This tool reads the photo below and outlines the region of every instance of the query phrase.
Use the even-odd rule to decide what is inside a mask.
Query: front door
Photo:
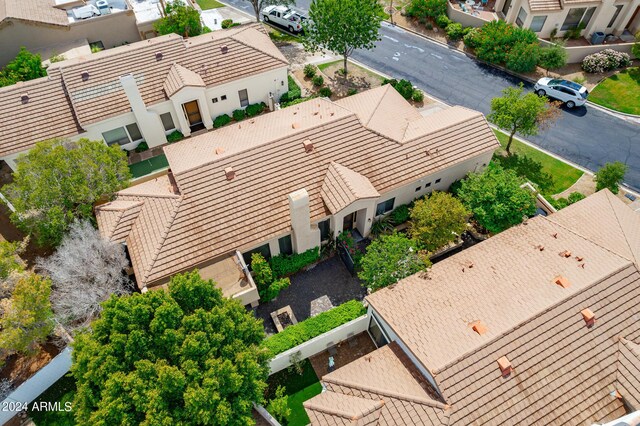
[[[203,123],[199,109],[198,103],[196,100],[183,104],[183,107],[190,126],[192,126]]]
[[[344,217],[343,222],[343,231],[347,231],[353,229],[355,225],[357,212],[354,212]]]

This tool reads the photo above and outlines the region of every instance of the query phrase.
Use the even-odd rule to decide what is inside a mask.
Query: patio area
[[[481,0],[473,1],[475,0],[468,0],[464,1],[461,0],[457,1],[450,1],[453,8],[464,12],[488,21],[499,19],[495,12],[495,0],[491,0],[484,2]]]
[[[329,357],[333,357],[334,366],[330,369],[334,371],[357,359],[374,351],[376,347],[369,334],[365,331],[350,338],[345,341],[341,342],[335,346],[314,356],[309,359],[317,376],[321,378],[330,372],[329,361]]]
[[[312,316],[312,304],[316,314],[353,299],[362,300],[366,294],[366,290],[361,285],[359,280],[351,275],[338,256],[334,256],[321,262],[310,270],[297,273],[291,276],[291,285],[279,293],[277,298],[267,303],[261,304],[253,310],[256,317],[263,319],[265,330],[268,335],[276,334],[276,327],[271,317],[271,313],[286,306],[290,306],[298,323]],[[330,304],[327,303],[327,297]]]

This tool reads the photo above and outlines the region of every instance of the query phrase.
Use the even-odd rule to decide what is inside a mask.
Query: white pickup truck
[[[263,20],[264,22],[276,24],[286,29],[291,33],[299,33],[303,30],[302,23],[306,18],[303,14],[287,7],[288,6],[277,5],[266,6],[262,11]]]

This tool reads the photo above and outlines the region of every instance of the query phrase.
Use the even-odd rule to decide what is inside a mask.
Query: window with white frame
[[[574,8],[570,9],[561,27],[562,32],[563,31],[567,30],[581,26],[584,28],[588,25],[597,7],[591,7],[589,8]]]
[[[112,145],[116,144],[121,145],[125,145],[132,142],[142,141],[143,137],[136,122],[131,124],[101,133],[107,145]]]
[[[395,198],[391,198],[391,199],[385,201],[378,204],[376,210],[376,216],[384,214],[389,212],[393,210],[394,202],[395,202]]]
[[[542,16],[533,16],[529,29],[535,32],[541,32],[543,28],[547,18],[546,14]]]
[[[175,125],[170,112],[166,112],[168,113],[161,114],[160,117],[165,131],[169,131],[175,129]]]
[[[523,27],[524,23],[525,22],[527,18],[527,13],[526,11],[522,6],[519,11],[516,19],[516,23],[519,27]]]
[[[610,21],[607,26],[607,28],[609,28],[613,26],[621,11],[623,7],[623,5],[615,5],[616,10],[615,11]]]

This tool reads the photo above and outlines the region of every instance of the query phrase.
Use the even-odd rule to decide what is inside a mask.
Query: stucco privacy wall
[[[568,63],[579,63],[588,55],[599,52],[605,49],[609,49],[630,54],[633,43],[626,43],[622,44],[602,45],[581,46],[566,48],[568,56]],[[551,45],[551,43],[544,40],[539,40],[542,47]]]
[[[481,27],[488,22],[487,20],[477,17],[454,8],[450,2],[447,2],[447,11],[448,17],[452,20],[461,24],[464,26],[475,27]]]
[[[106,49],[128,43],[132,43],[141,40],[138,30],[133,10],[129,10],[71,23],[67,26],[60,26],[37,23],[29,23],[12,19],[8,19],[0,25],[0,66],[4,65],[13,59],[19,51],[22,45],[31,51],[53,45],[63,44],[80,39],[86,39],[90,42],[102,41]]]
[[[596,2],[575,3],[569,5],[565,4],[563,9],[559,10],[531,12],[528,0],[514,0],[506,13],[505,20],[514,24],[521,7],[526,11],[527,16],[523,23],[523,28],[529,28],[534,16],[548,16],[541,31],[537,33],[539,37],[548,38],[553,30],[557,29],[559,37],[566,33],[560,29],[570,10],[574,8],[586,8],[593,7],[597,8],[582,34],[588,39],[593,32],[600,31],[620,35],[628,24],[635,10],[640,4],[640,0],[630,0],[626,1],[614,0],[604,0],[600,3]],[[635,19],[628,28],[633,34],[640,29],[640,19]],[[616,5],[623,5],[621,11],[611,27],[607,27],[616,11]],[[497,0],[495,10],[500,12],[507,0]],[[567,50],[575,49],[572,47]]]
[[[291,365],[290,357],[298,352],[301,354],[301,361],[315,355],[349,338],[367,330],[370,316],[366,314],[321,335],[320,335],[289,350],[279,354],[270,361],[270,374],[273,374],[286,368]]]

